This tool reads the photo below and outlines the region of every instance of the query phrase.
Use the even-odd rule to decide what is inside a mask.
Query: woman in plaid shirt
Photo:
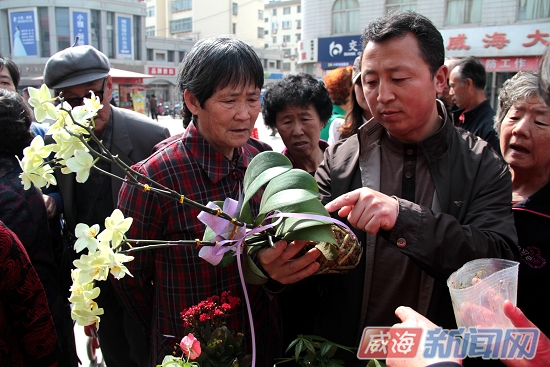
[[[204,204],[229,197],[237,200],[246,168],[255,155],[270,147],[249,140],[260,109],[260,91],[264,81],[263,67],[255,52],[243,42],[232,38],[217,37],[199,41],[189,52],[180,66],[178,86],[183,96],[183,119],[188,126],[181,137],[166,144],[147,159],[132,167],[152,179],[185,195],[190,199]],[[172,247],[135,253],[135,260],[127,264],[132,276],[113,282],[125,305],[140,322],[151,339],[151,365],[159,364],[165,355],[172,354],[173,348],[185,334],[180,311],[227,290],[244,300],[236,262],[226,267],[215,267],[198,257],[199,250],[193,247]],[[125,215],[133,217],[134,221],[127,234],[129,238],[174,240],[202,238],[205,227],[197,218],[199,210],[165,197],[124,184],[119,195],[119,207]],[[278,301],[261,286],[247,286],[255,324],[257,352],[257,366],[272,366],[274,358],[280,356],[282,348]],[[247,352],[251,353],[251,332],[244,303],[231,314],[227,326],[232,330],[245,333]],[[251,200],[252,211],[257,213],[261,197],[257,196]]]

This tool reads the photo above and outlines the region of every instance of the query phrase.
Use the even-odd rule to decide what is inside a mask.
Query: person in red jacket
[[[0,361],[0,365],[6,367],[30,366],[41,367],[54,367],[58,365],[58,359],[59,351],[53,319],[49,309],[45,291],[32,264],[23,246],[15,234],[0,221]]]

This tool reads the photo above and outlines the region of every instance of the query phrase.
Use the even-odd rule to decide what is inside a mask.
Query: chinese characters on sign
[[[358,359],[384,359],[388,358],[407,359],[415,357],[423,341],[422,353],[424,359],[437,358],[463,358],[467,356],[473,358],[480,357],[484,359],[532,359],[535,353],[540,331],[535,328],[500,329],[490,328],[460,328],[456,330],[446,330],[439,328],[427,331],[423,338],[423,330],[419,328],[409,328],[369,327],[364,330],[357,355]]]
[[[121,55],[132,55],[131,48],[131,19],[128,17],[118,17],[118,53]]]
[[[349,36],[335,37],[319,38],[318,42],[319,54],[319,60],[323,69],[330,69],[342,66],[348,66],[353,65],[355,58],[361,54],[361,35]]]
[[[164,67],[149,67],[149,75],[165,75],[172,76],[176,75],[176,68]]]
[[[488,58],[480,58],[480,61],[484,64],[485,68],[488,72],[497,71],[509,71],[534,70],[538,69],[539,64],[540,60],[538,57],[530,56],[524,57],[510,57]]]
[[[485,57],[539,56],[543,53],[545,49],[550,43],[550,23],[536,23],[530,24],[468,28],[448,29],[444,29],[440,31],[444,41],[447,58],[460,58],[473,55],[480,58]]]
[[[73,26],[74,34],[75,38],[78,37],[77,45],[89,45],[88,34],[88,13],[84,12],[75,12],[71,13],[73,14],[72,20],[73,18]]]

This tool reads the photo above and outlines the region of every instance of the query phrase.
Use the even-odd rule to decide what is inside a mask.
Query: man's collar
[[[444,104],[440,101],[436,99],[438,115],[442,118],[444,123],[442,125],[433,135],[417,144],[420,144],[425,152],[431,155],[440,156],[447,150],[452,132],[454,128],[452,122],[447,114]],[[357,135],[360,141],[361,150],[378,141],[386,131],[378,121],[373,118],[359,128]]]

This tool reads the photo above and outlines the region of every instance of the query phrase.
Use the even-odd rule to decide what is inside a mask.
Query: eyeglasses
[[[64,98],[64,101],[68,102],[73,108],[79,106],[83,104],[84,97],[85,98],[91,99],[91,92],[90,92],[85,95],[81,97],[78,97]],[[103,82],[101,90],[97,91],[93,91],[94,94],[102,103],[106,84],[107,77],[103,81]]]

